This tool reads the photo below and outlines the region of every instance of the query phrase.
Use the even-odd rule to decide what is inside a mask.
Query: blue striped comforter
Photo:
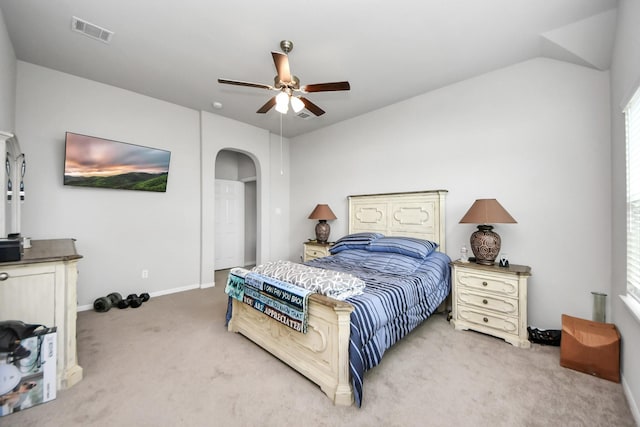
[[[445,254],[435,251],[423,261],[397,254],[386,254],[382,255],[359,249],[350,249],[338,253],[330,257],[319,258],[305,263],[311,266],[346,272],[363,279],[367,284],[363,294],[346,299],[356,308],[351,314],[350,355],[350,372],[356,406],[361,406],[363,389],[363,373],[379,364],[385,351],[416,327],[431,315],[450,293],[450,258]]]

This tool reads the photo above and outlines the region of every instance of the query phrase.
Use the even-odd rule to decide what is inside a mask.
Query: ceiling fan
[[[292,51],[294,43],[288,40],[284,40],[279,43],[283,53],[271,51],[277,73],[275,77],[273,86],[265,84],[255,83],[224,79],[218,79],[218,83],[241,86],[252,87],[280,92],[268,100],[256,113],[265,114],[275,106],[277,111],[285,115],[288,110],[289,102],[292,108],[296,113],[305,108],[316,116],[324,115],[325,111],[303,96],[294,95],[299,92],[303,94],[316,92],[339,91],[345,91],[350,90],[350,85],[348,81],[315,84],[311,84],[300,87],[300,81],[298,77],[292,74],[291,75],[288,57],[288,53]]]

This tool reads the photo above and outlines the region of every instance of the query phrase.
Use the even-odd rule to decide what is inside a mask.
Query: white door
[[[215,269],[217,270],[244,266],[244,183],[236,181],[216,179],[215,184]]]

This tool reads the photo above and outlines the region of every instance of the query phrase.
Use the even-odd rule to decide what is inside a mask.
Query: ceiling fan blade
[[[314,92],[337,91],[345,91],[350,90],[350,85],[348,81],[343,81],[341,82],[324,83],[316,84],[312,84],[304,86],[301,90],[308,93]]]
[[[299,97],[300,100],[305,104],[305,108],[314,114],[314,115],[319,116],[323,115],[326,112],[323,110],[315,104],[308,100],[307,98],[303,97]]]
[[[265,103],[261,108],[257,110],[257,113],[263,114],[268,112],[269,110],[275,106],[276,102],[276,97],[274,96]]]
[[[225,84],[235,85],[240,86],[252,87],[264,89],[274,89],[272,86],[264,84],[254,83],[241,81],[222,79],[218,79],[218,83]]]
[[[272,51],[272,56],[274,61],[278,76],[279,80],[285,83],[288,83],[292,81],[289,64],[288,57],[286,54]]]

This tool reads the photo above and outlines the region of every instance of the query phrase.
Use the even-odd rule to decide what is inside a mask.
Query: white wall
[[[571,64],[542,58],[528,61],[446,87],[291,140],[291,184],[291,259],[299,259],[303,241],[313,236],[314,222],[306,218],[317,203],[328,203],[338,218],[331,223],[331,239],[336,239],[347,232],[347,195],[439,189],[448,189],[446,224],[448,254],[455,259],[476,226],[457,223],[476,198],[497,198],[519,224],[497,224],[495,230],[502,236],[502,248],[512,263],[530,265],[532,269],[529,290],[529,324],[538,327],[560,329],[561,313],[591,318],[592,291],[610,292],[611,267],[609,230],[611,225],[610,194],[611,183],[609,103],[609,74]]]
[[[238,159],[241,154],[237,152],[227,150],[223,150],[217,154],[215,162],[215,179],[221,179],[237,181],[239,180]]]
[[[221,150],[237,151],[250,157],[255,162],[257,182],[257,217],[256,262],[260,263],[278,258],[289,253],[289,232],[288,221],[289,201],[289,174],[279,174],[280,168],[288,171],[288,141],[283,139],[283,162],[280,161],[280,146],[268,131],[206,112],[201,112],[201,120],[202,216],[201,276],[203,285],[214,284],[215,258],[215,197],[216,157]]]
[[[80,263],[79,306],[88,306],[96,298],[115,291],[125,294],[145,291],[158,294],[214,284],[214,202],[215,160],[218,152],[227,149],[245,153],[256,162],[258,215],[257,262],[286,257],[289,251],[289,171],[288,140],[284,139],[281,154],[280,139],[263,130],[205,112],[201,113],[131,92],[18,61],[16,126],[28,163],[25,181],[27,196],[23,209],[23,234],[35,239],[58,238],[75,238],[78,251],[85,257]],[[153,193],[68,187],[62,185],[63,172],[64,134],[66,130],[127,142],[165,149],[172,152],[167,193]],[[149,279],[141,279],[142,269],[149,270]]]
[[[199,271],[200,225],[200,170],[199,117],[198,112],[124,90],[30,64],[18,61],[17,86],[16,127],[27,162],[27,173],[25,178],[26,200],[23,207],[22,234],[36,239],[75,238],[78,252],[85,257],[79,262],[78,298],[80,306],[92,303],[95,298],[117,291],[124,295],[143,292],[162,293],[171,290],[198,286],[201,282]],[[167,193],[82,188],[63,186],[64,131],[70,131],[172,151]],[[149,270],[149,279],[141,279],[142,269]]]
[[[298,202],[291,195],[290,182],[295,176],[290,168],[290,141],[286,138],[281,138],[280,135],[270,134],[269,142],[270,152],[270,179],[271,183],[270,202],[270,220],[268,230],[269,234],[264,236],[269,240],[270,257],[257,261],[257,263],[281,259],[287,259],[290,252],[291,214],[291,207]]]
[[[640,2],[633,0],[620,0],[618,8],[618,18],[616,39],[611,70],[612,164],[613,179],[612,188],[613,223],[612,234],[612,289],[610,295],[612,306],[612,319],[620,330],[622,337],[621,367],[624,387],[637,423],[640,423],[640,357],[640,322],[631,315],[618,296],[626,294],[626,168],[624,118],[622,110],[633,93],[640,85],[640,27],[637,22],[640,15]]]
[[[8,35],[2,11],[0,9],[0,130],[13,133],[15,130],[15,105],[16,83],[16,58],[13,47]]]

